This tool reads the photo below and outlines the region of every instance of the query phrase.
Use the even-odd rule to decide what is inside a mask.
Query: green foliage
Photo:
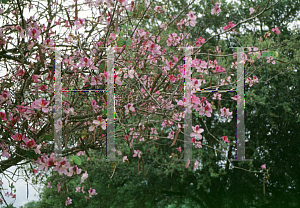
[[[43,140],[52,141],[53,141],[53,134],[49,134],[51,135],[43,135],[41,136]]]
[[[120,47],[124,45],[125,43],[125,39],[121,36],[119,40],[117,42],[117,46]]]
[[[29,159],[33,159],[37,160],[40,156],[40,155],[35,153],[34,151],[30,150],[31,151],[26,151],[27,155],[27,156]]]
[[[126,40],[125,46],[125,50],[127,50],[131,47],[132,41],[130,38]]]
[[[79,158],[76,154],[75,156],[72,156],[71,161],[74,161],[77,165],[81,165],[82,161],[81,162],[80,156]]]

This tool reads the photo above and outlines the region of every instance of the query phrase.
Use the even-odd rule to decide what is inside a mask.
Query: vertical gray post
[[[244,55],[243,57],[244,51],[244,47],[238,47],[237,50],[237,93],[240,97],[241,101],[237,106],[237,152],[236,159],[232,160],[234,161],[253,161],[253,159],[245,159],[245,127],[244,118],[245,114],[244,110],[245,106],[244,101]]]
[[[114,48],[110,47],[108,48],[107,49],[107,70],[108,74],[107,89],[107,159],[110,160],[115,160],[115,152],[112,151],[112,148],[115,148],[114,137]]]
[[[188,47],[185,47],[185,96],[185,116],[184,121],[185,119],[184,128],[184,160],[188,160],[188,159],[192,160],[192,146],[190,134],[192,133],[192,124],[191,105],[191,56],[191,52],[192,48]]]
[[[62,121],[62,107],[61,102],[62,98],[61,93],[61,54],[60,49],[56,48],[55,49],[55,115],[54,124],[58,124],[60,125]],[[54,150],[58,158],[61,157],[62,153],[62,126],[55,126],[54,135],[54,142],[55,142],[54,146]]]

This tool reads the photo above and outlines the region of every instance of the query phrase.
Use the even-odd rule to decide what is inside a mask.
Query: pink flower
[[[29,149],[30,148],[34,147],[36,145],[34,139],[32,139],[28,141],[27,140],[26,145]]]
[[[167,28],[167,24],[168,23],[164,22],[160,25],[160,28],[163,28],[166,32]]]
[[[100,126],[101,124],[101,127],[104,131],[106,128],[106,123],[105,118],[104,120],[101,116],[97,116],[97,120],[94,120],[93,122],[96,126]]]
[[[68,171],[66,170],[70,167],[70,163],[67,162],[65,158],[63,160],[58,162],[56,166],[56,167],[53,168],[53,171],[58,171],[60,176],[62,174],[68,175]]]
[[[61,182],[60,182],[57,184],[58,192],[59,193],[61,189],[61,184],[60,186]]]
[[[86,170],[85,173],[82,174],[81,180],[80,184],[83,183],[86,178],[88,178],[88,174]]]
[[[128,4],[127,0],[117,0],[121,5],[122,6],[126,6]]]
[[[195,45],[196,47],[200,47],[202,43],[203,44],[205,41],[205,39],[201,37],[199,37]]]
[[[175,148],[180,152],[181,152],[181,147],[177,147],[179,148]]]
[[[168,135],[168,137],[166,138],[173,139],[174,137],[175,131],[174,133],[173,129]]]
[[[123,139],[127,141],[129,140],[130,136],[131,135],[125,135]]]
[[[68,196],[67,199],[65,202],[65,206],[70,205],[68,204],[72,204],[72,198],[71,200]]]
[[[100,106],[96,104],[98,103],[92,98],[91,99],[91,104],[93,108],[100,108]]]
[[[232,112],[229,112],[229,109],[226,109],[225,106],[222,110],[221,108],[221,116],[224,116],[228,119],[232,114]]]
[[[52,182],[48,182],[47,188],[52,188],[51,184],[50,183]]]
[[[212,8],[211,13],[212,15],[217,14],[218,17],[220,15],[218,14],[222,11],[221,10],[219,6],[219,3],[217,3],[219,2],[215,3],[215,5],[213,9]]]
[[[187,14],[187,19],[188,17],[186,24],[185,22],[185,26],[190,26],[195,27],[196,23],[196,19],[197,17],[198,16],[194,15],[193,11],[189,11],[189,14]]]
[[[49,39],[48,37],[47,39],[43,41],[43,44],[49,47],[54,47],[55,46],[54,41]]]
[[[127,156],[123,156],[123,162],[128,161],[128,160]]]
[[[225,31],[235,26],[235,24],[231,22],[230,21],[228,25],[223,27],[224,32]]]
[[[17,71],[16,75],[20,76],[24,76],[25,75],[25,71],[21,69]]]
[[[180,41],[180,37],[175,33],[171,33],[173,34],[170,34],[168,39],[167,40],[167,46],[172,46],[170,45],[177,46],[177,43],[178,45]]]
[[[70,177],[74,174],[80,174],[82,170],[77,167],[78,166],[72,166],[74,167],[69,167],[69,171],[68,176],[70,176]]]
[[[95,190],[95,189],[90,188],[88,192],[89,193],[89,197],[92,197],[93,195],[97,195],[96,191]]]
[[[120,86],[122,85],[121,77],[115,74],[114,77],[114,82]]]
[[[195,148],[202,148],[201,141],[195,141]]]
[[[39,99],[35,101],[31,104],[31,108],[38,109],[43,109],[41,110],[45,113],[48,113],[49,111],[50,110],[46,107],[51,103],[49,101],[45,101],[47,100],[40,98],[42,99]]]
[[[38,144],[34,150],[36,154],[41,154],[40,149],[42,145],[43,144],[39,144],[39,146]]]
[[[7,120],[6,115],[6,113],[4,112],[0,112],[0,119],[4,121],[6,121]]]
[[[41,33],[41,31],[36,28],[33,28],[29,29],[28,35],[34,39],[35,40],[37,40],[39,36]]]
[[[0,95],[0,101],[3,102],[7,100],[11,97],[10,92],[6,90],[3,90],[2,93],[2,95]],[[11,103],[6,103],[9,104]]]
[[[190,163],[190,160],[188,158],[186,168],[188,168]]]
[[[151,128],[151,133],[149,134],[156,134],[157,136],[158,133],[156,129],[155,128]]]
[[[213,98],[211,98],[215,100],[216,99],[221,100],[221,95],[223,94],[218,93],[214,93]]]
[[[90,83],[92,86],[97,85],[102,85],[101,80],[100,82],[101,78],[98,77],[100,76],[95,76],[97,77],[92,77],[91,79],[91,83]]]
[[[253,76],[253,82],[259,83],[258,78],[255,76]]]
[[[133,77],[134,79],[134,74],[136,74],[136,72],[132,69],[128,71],[128,75],[127,73],[124,73],[124,78],[127,78],[128,77],[132,79]]]
[[[138,150],[134,150],[133,158],[134,157],[138,156],[140,158],[142,153],[140,153],[142,152]]]
[[[255,83],[259,83],[258,78],[255,76],[253,76],[253,80],[252,81],[251,77],[248,77],[245,82],[245,83],[249,83],[249,87],[253,86],[254,81]],[[271,59],[270,58],[274,58],[271,56],[267,58],[268,59],[269,58],[269,60],[267,62],[269,63]],[[271,62],[274,64],[275,64],[275,61]]]
[[[108,39],[108,44],[109,44],[115,40],[115,34],[113,33],[111,33]]]
[[[79,187],[76,187],[76,191],[74,192],[80,192],[81,187],[77,186]]]
[[[60,119],[58,120],[57,121],[54,125],[57,133],[59,131],[62,129],[62,121]]]
[[[241,100],[241,99],[239,95],[236,95],[233,97],[230,98],[237,101],[237,104],[240,104]]]
[[[135,109],[132,104],[133,103],[129,103],[123,107],[125,107],[125,114],[126,116],[129,112],[129,110],[133,112],[135,111]]]
[[[222,136],[224,142],[230,143],[229,142],[228,137],[226,136]]]
[[[212,109],[210,106],[212,105],[208,103],[207,104],[205,107],[201,106],[201,112],[200,110],[199,115],[203,115],[204,113],[207,117],[211,117]]]
[[[198,170],[198,164],[200,163],[196,160],[194,164],[194,172],[197,168]]]
[[[75,30],[76,31],[81,28],[84,24],[85,23],[85,19],[77,18],[79,19],[75,21],[74,24],[75,25],[77,26]]]
[[[204,129],[200,128],[199,125],[194,126],[196,127],[192,126],[193,131],[194,132],[190,134],[190,137],[199,137],[197,138],[202,139],[202,137],[201,133],[204,132]]]
[[[161,55],[160,49],[162,48],[157,44],[152,43],[147,46],[148,47],[148,51],[152,52],[152,55]]]
[[[24,140],[25,136],[26,135],[22,135],[21,133],[14,133],[16,134],[12,136],[13,139],[19,142],[20,141],[21,141],[23,137]]]
[[[273,27],[272,32],[276,32],[274,33],[279,34],[282,32],[278,29],[278,27],[275,28],[274,29]]]
[[[264,171],[266,168],[266,167],[263,163],[263,165],[261,165],[261,167]]]
[[[47,88],[45,85],[41,85],[39,89],[44,92],[48,89]]]
[[[90,66],[92,61],[90,61],[92,60],[86,57],[82,58],[80,58],[80,65],[79,63],[78,67],[89,67]]]
[[[47,167],[51,167],[55,165],[56,165],[57,161],[56,163],[52,157],[48,159],[47,162]]]
[[[251,15],[256,11],[251,7],[249,8],[250,14],[248,15]]]
[[[193,137],[191,142],[194,143],[196,142],[196,138]]]
[[[65,113],[69,115],[75,115],[74,108],[72,107],[70,108],[69,108],[66,110],[64,110]]]

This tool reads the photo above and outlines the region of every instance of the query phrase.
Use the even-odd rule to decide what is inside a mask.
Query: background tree
[[[215,199],[220,196],[224,196],[223,201],[229,200],[223,195],[227,187],[231,187],[233,188],[237,181],[235,181],[226,187],[227,186],[223,185],[227,183],[226,176],[223,177],[219,175],[226,173],[226,166],[224,172],[218,163],[222,159],[221,155],[215,155],[216,151],[209,148],[203,148],[194,156],[202,157],[203,167],[199,170],[201,174],[199,175],[197,170],[197,174],[183,168],[182,165],[175,164],[176,167],[173,167],[169,164],[166,165],[153,164],[155,159],[159,162],[164,162],[163,164],[166,162],[168,157],[176,150],[174,146],[172,149],[168,148],[158,148],[157,153],[154,157],[149,153],[147,153],[148,147],[140,145],[142,149],[143,155],[142,160],[138,160],[139,164],[140,172],[142,173],[142,166],[143,160],[146,167],[145,171],[150,170],[158,170],[158,175],[161,179],[160,183],[156,183],[157,179],[156,175],[149,175],[150,185],[146,187],[142,195],[141,200],[135,199],[128,203],[138,203],[143,204],[144,200],[151,199],[150,195],[151,194],[147,195],[149,189],[150,190],[155,190],[156,192],[153,191],[152,194],[157,192],[157,198],[154,199],[161,202],[156,202],[157,203],[164,204],[168,204],[177,196],[177,201],[180,201],[180,197],[183,193],[182,189],[185,188],[189,189],[188,182],[184,180],[180,183],[174,184],[173,177],[185,176],[184,173],[185,172],[189,179],[194,179],[191,181],[196,181],[195,184],[197,184],[196,189],[190,188],[195,192],[186,191],[185,196],[191,199],[204,206],[215,206],[216,203],[221,206],[221,200],[215,203]],[[248,198],[244,195],[237,195],[237,201],[230,200],[225,204],[242,206],[245,201],[249,203],[253,201],[253,197],[248,197]],[[215,124],[217,127],[217,119],[213,118],[209,119],[205,118],[205,123],[208,127],[208,129],[213,129]],[[206,140],[208,145],[213,146],[217,149],[222,147],[219,146],[211,139],[206,131],[203,135]],[[133,186],[136,184],[141,184],[146,179],[135,177],[133,182],[129,181],[127,186]],[[220,136],[226,133],[230,134],[228,128],[224,128],[225,125],[220,122],[219,127],[224,127],[222,128],[214,128],[216,129],[227,129],[222,132],[216,130],[216,134]],[[152,143],[164,147],[168,144],[167,140],[160,140],[160,142]],[[132,171],[131,178],[136,175],[136,167],[135,165]],[[184,140],[180,133],[177,144],[180,144],[180,140]],[[120,187],[120,184],[124,184],[124,180],[120,183],[116,183],[114,187]],[[136,161],[136,158],[130,158],[130,165],[135,163],[131,161]],[[198,118],[193,121],[197,123],[201,122],[202,118]],[[171,129],[170,128],[166,128],[167,133],[163,135],[166,137]],[[137,10],[135,15],[133,11],[133,13],[128,15],[134,15],[139,16],[139,10]],[[229,59],[228,62],[224,62],[224,66],[227,66],[229,69]],[[214,41],[217,43],[218,38],[213,38],[209,41]],[[164,185],[158,189],[155,186],[157,184]],[[135,121],[137,121],[143,116],[138,115]],[[121,197],[120,197],[118,202],[125,203]],[[203,51],[207,51],[204,49],[210,45],[209,44],[207,43],[203,49]],[[168,197],[171,201],[161,201]],[[246,174],[244,172],[244,176],[239,178],[242,179],[246,178]],[[127,187],[121,190],[126,193]],[[260,163],[252,166],[257,167],[262,163]],[[59,197],[55,201],[59,204]],[[198,186],[204,189],[197,190]],[[228,172],[233,171],[227,167]],[[60,201],[60,203],[64,203],[65,199]],[[249,168],[247,164],[244,164],[246,168]],[[149,186],[154,184],[153,189]],[[109,33],[107,30],[106,37],[107,37]],[[99,192],[95,197],[100,196]],[[122,149],[122,145],[117,148]],[[253,182],[248,182],[249,186]],[[149,206],[153,206],[150,204],[155,202],[150,202]],[[122,166],[119,163],[118,168]],[[168,87],[169,83],[164,86]],[[126,163],[122,163],[125,167]],[[252,168],[250,162],[250,170]],[[116,20],[113,24],[116,25]],[[75,203],[71,206],[76,206]],[[229,102],[228,105],[233,104]],[[116,171],[116,175],[111,178],[113,178],[117,175]],[[209,9],[207,13],[210,13]],[[164,80],[160,81],[164,83]],[[184,170],[180,171],[180,168]],[[157,190],[161,190],[160,193]],[[150,148],[149,152],[152,150]],[[244,166],[240,164],[243,168]],[[132,196],[137,196],[136,194]],[[219,28],[223,26],[217,27]],[[213,80],[214,82],[217,80]],[[84,148],[81,150],[85,150]]]

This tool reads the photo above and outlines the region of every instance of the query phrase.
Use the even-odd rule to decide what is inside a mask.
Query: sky
[[[24,180],[20,179],[15,183],[14,182],[16,189],[16,199],[12,199],[9,197],[5,197],[6,201],[10,203],[14,201],[14,206],[17,207],[21,206],[30,201],[34,200],[38,200],[38,192],[35,190],[39,188],[40,187],[35,187],[31,185],[28,186],[29,190],[28,200],[26,192],[27,188],[27,184]],[[91,13],[87,11],[85,12],[79,12],[79,17],[88,18],[86,17],[91,17]],[[2,176],[0,176],[4,184],[3,185],[4,191],[2,193],[4,194],[7,190],[4,190],[8,188],[8,183],[6,179]],[[26,18],[28,18],[35,13],[32,9],[30,13],[29,11],[24,11],[25,17]],[[295,27],[300,25],[299,22],[295,22],[291,23],[289,23],[289,28]],[[1,69],[0,70],[0,77],[4,75],[6,72]],[[9,169],[8,170],[13,173],[14,172],[16,168],[13,167]],[[72,1],[65,1],[63,5],[69,4],[67,3],[69,2],[74,2]],[[15,175],[14,180],[18,179]],[[82,29],[78,30],[82,32]],[[5,159],[3,158],[1,157],[1,159]]]

